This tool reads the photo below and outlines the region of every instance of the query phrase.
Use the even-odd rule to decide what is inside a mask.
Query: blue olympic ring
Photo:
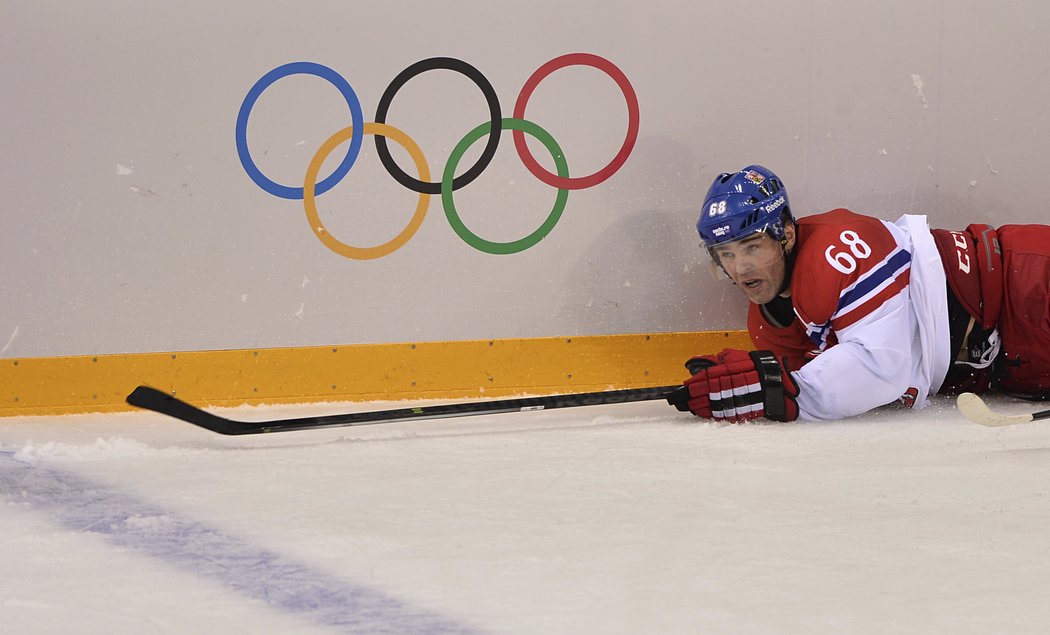
[[[353,166],[360,152],[364,134],[364,116],[360,102],[354,90],[344,77],[329,67],[314,62],[293,62],[278,67],[267,73],[252,86],[241,105],[236,122],[236,146],[240,160],[249,177],[261,188],[272,195],[287,199],[300,200],[304,199],[304,188],[286,186],[275,182],[263,174],[252,159],[247,142],[247,127],[250,114],[255,103],[264,90],[281,78],[296,74],[309,74],[327,80],[339,90],[350,109],[353,132],[347,154],[331,175],[317,184],[315,193],[322,194],[338,184]]]

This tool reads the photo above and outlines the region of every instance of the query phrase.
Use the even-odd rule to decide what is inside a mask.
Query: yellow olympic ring
[[[319,218],[315,201],[315,189],[319,172],[325,160],[333,150],[353,136],[353,126],[348,126],[334,134],[322,144],[308,166],[304,180],[303,197],[305,211],[311,228],[317,237],[331,250],[347,258],[362,260],[381,258],[400,248],[413,236],[422,224],[428,209],[430,194],[421,192],[414,215],[406,227],[396,236],[388,242],[372,247],[355,247],[342,242],[329,233]],[[406,134],[400,130],[387,124],[368,122],[363,127],[364,134],[383,136],[401,145],[408,153],[414,162],[420,179],[425,182],[430,180],[429,167],[419,146]]]

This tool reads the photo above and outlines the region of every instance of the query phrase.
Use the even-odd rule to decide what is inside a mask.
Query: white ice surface
[[[0,420],[0,614],[4,633],[320,633],[324,632],[653,633],[1046,633],[1050,615],[1050,421],[992,430],[963,421],[950,401],[939,397],[924,411],[886,411],[839,423],[718,426],[676,413],[662,401],[243,437],[222,437],[153,413]],[[222,411],[242,419],[283,417],[389,407],[385,404],[332,405]],[[1013,414],[1045,407],[992,398],[992,408]]]

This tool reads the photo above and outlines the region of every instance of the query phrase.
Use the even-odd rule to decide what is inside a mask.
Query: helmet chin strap
[[[785,271],[784,278],[780,287],[776,293],[776,296],[779,296],[789,289],[795,262],[795,254],[794,250],[788,250],[786,246],[786,238],[780,242],[784,252],[785,262]]]

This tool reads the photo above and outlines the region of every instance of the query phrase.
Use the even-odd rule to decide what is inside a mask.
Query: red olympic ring
[[[539,83],[556,70],[573,65],[584,65],[593,67],[605,73],[614,80],[624,95],[628,109],[628,129],[623,145],[612,161],[603,168],[590,175],[581,177],[562,177],[548,171],[539,164],[529,151],[523,131],[513,130],[514,143],[522,162],[536,178],[555,188],[573,190],[589,188],[606,180],[622,167],[634,147],[639,132],[639,106],[637,96],[625,74],[616,66],[604,58],[589,53],[574,53],[558,57],[548,62],[535,71],[525,83],[517,99],[513,113],[514,118],[525,119],[525,110],[528,100]]]

